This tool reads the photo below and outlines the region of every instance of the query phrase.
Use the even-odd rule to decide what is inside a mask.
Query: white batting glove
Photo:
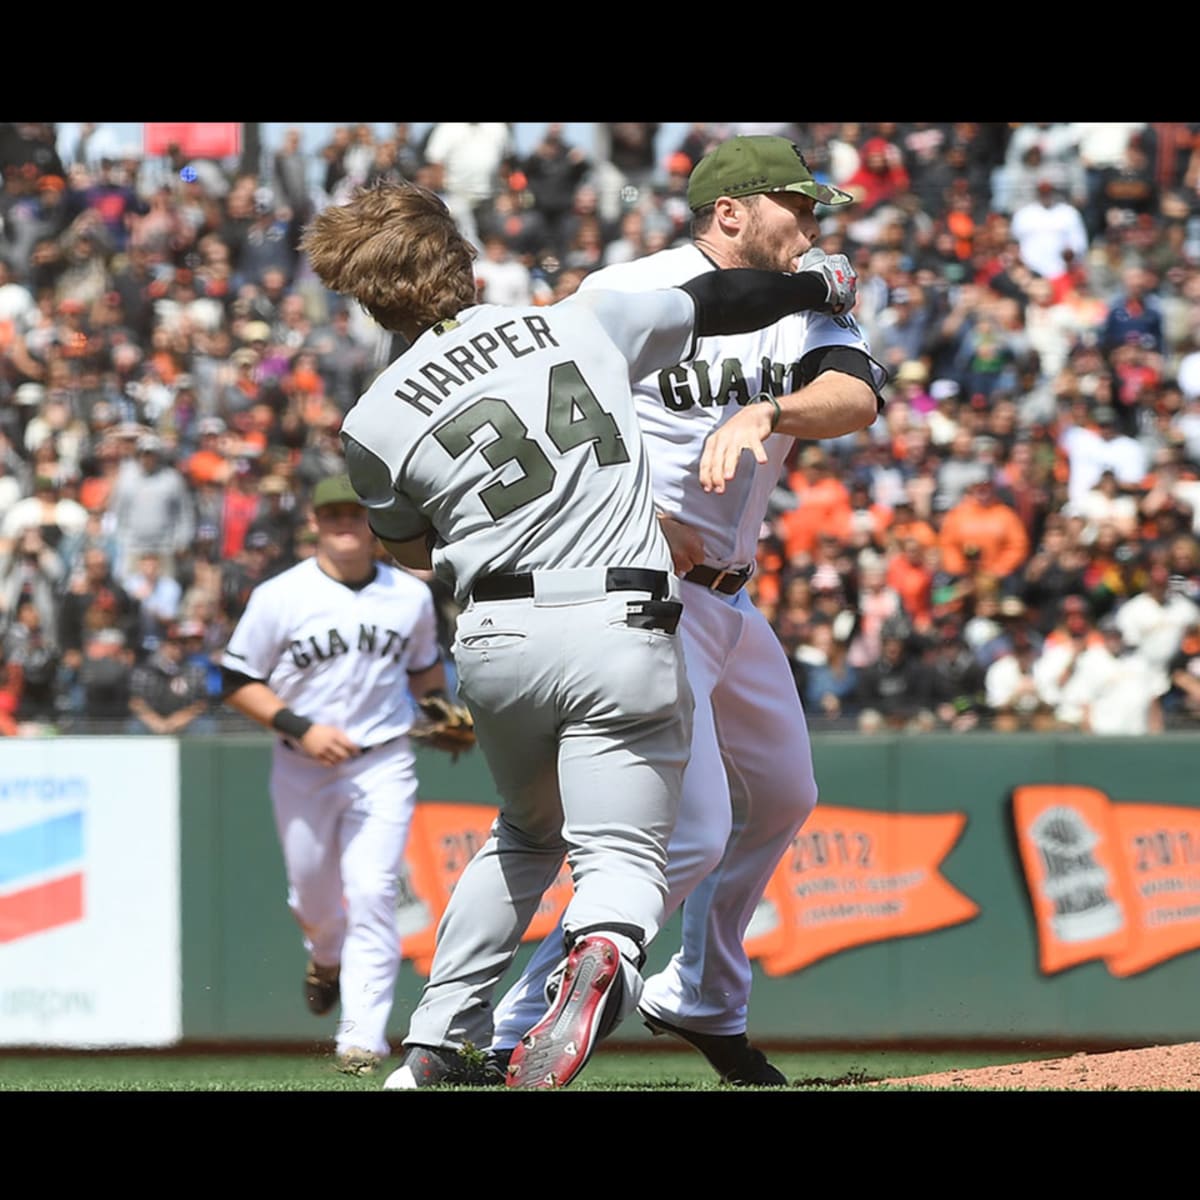
[[[827,292],[826,304],[819,311],[835,315],[851,311],[856,304],[857,273],[847,257],[843,254],[827,255],[824,251],[814,247],[799,260],[798,271],[819,274],[826,284]]]

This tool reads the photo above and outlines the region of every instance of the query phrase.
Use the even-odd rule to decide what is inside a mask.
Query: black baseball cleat
[[[506,1085],[508,1069],[513,1055],[514,1048],[508,1048],[489,1050],[484,1060],[485,1074],[483,1086]]]
[[[512,1052],[507,1071],[507,1087],[521,1089],[555,1089],[567,1086],[584,1067],[598,1041],[613,1024],[611,1018],[606,1022],[605,1013],[623,987],[621,960],[616,944],[607,937],[589,934],[576,942],[567,957],[564,971],[549,1010],[524,1036]]]
[[[321,966],[310,959],[307,965],[304,980],[304,995],[307,1006],[312,1013],[319,1016],[328,1014],[338,1002],[340,997],[339,983],[340,969],[339,965],[329,966]]]
[[[686,1029],[669,1023],[639,1007],[638,1012],[647,1028],[655,1035],[670,1035],[682,1040],[702,1054],[724,1082],[733,1086],[756,1087],[786,1086],[788,1081],[784,1075],[768,1061],[762,1052],[750,1044],[745,1034],[727,1035],[712,1035]]]
[[[503,1069],[492,1055],[467,1054],[453,1049],[418,1045],[407,1046],[403,1063],[387,1077],[383,1085],[383,1090],[413,1090],[445,1086],[502,1086],[505,1081]]]

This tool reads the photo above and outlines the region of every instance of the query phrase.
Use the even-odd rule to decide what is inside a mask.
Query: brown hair
[[[346,204],[326,206],[307,226],[300,243],[320,281],[332,291],[355,298],[385,330],[402,333],[407,325],[420,331],[478,301],[472,261],[477,253],[460,233],[447,207],[435,193],[414,184],[382,183],[357,189]]]

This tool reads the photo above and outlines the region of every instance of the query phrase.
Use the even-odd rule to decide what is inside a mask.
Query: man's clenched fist
[[[798,271],[818,273],[825,283],[827,290],[826,304],[819,311],[837,315],[851,311],[856,303],[857,273],[847,257],[843,254],[829,255],[817,248],[812,248],[799,260]]]

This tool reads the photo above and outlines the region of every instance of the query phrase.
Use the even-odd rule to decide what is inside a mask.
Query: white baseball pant
[[[408,737],[403,737],[329,768],[280,743],[273,752],[270,788],[288,884],[288,904],[303,933],[304,947],[319,965],[340,965],[340,1010],[335,1039],[336,1053],[354,1046],[385,1057],[391,1051],[386,1035],[400,962],[396,917],[397,889],[417,791],[414,757]]]

